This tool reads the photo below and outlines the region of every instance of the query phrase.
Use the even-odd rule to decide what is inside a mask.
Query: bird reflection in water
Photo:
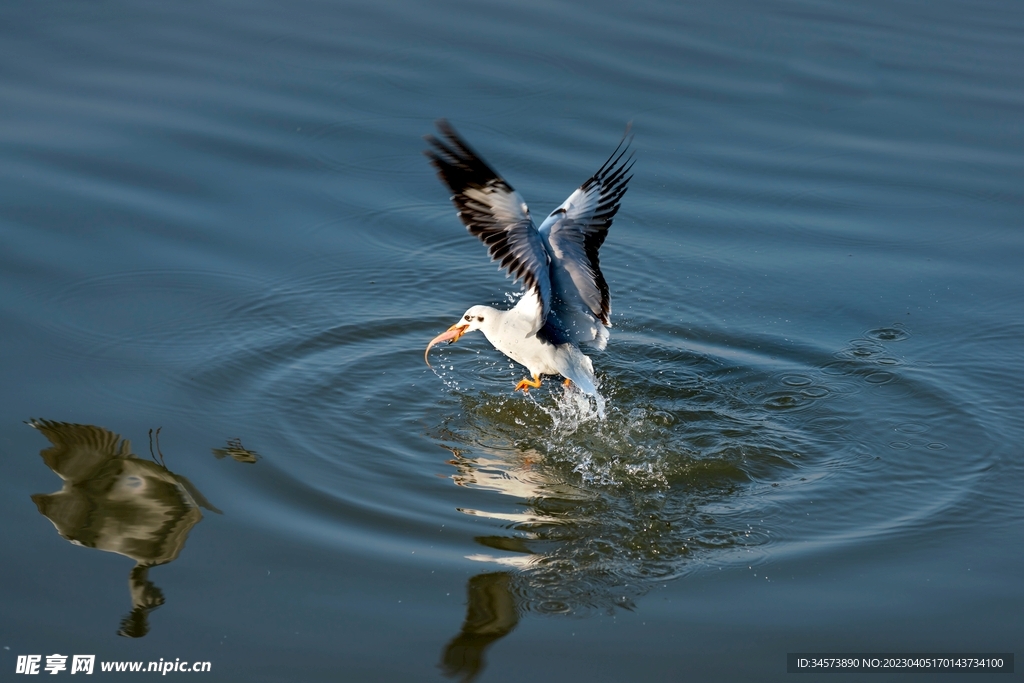
[[[474,680],[485,668],[484,652],[491,644],[507,635],[517,626],[522,609],[515,589],[513,572],[498,571],[479,574],[470,578],[467,587],[467,613],[460,632],[445,646],[439,667],[446,676],[468,682]],[[446,446],[455,457],[448,462],[459,470],[452,478],[457,485],[496,490],[509,495],[530,497],[537,494],[536,486],[518,477],[509,477],[502,466],[507,467],[507,462],[466,457],[460,449]],[[520,538],[512,536],[477,537],[477,542],[486,547],[518,554],[514,556],[496,557],[484,554],[471,555],[469,559],[516,567],[529,565],[534,554]],[[466,514],[506,519],[520,516],[461,509]],[[527,454],[519,464],[521,473],[530,469],[533,458],[541,456]]]
[[[36,419],[27,423],[50,440],[51,446],[40,452],[45,464],[64,481],[63,489],[54,493],[32,495],[38,510],[52,522],[61,536],[74,544],[123,555],[137,562],[128,578],[133,610],[122,620],[118,635],[135,638],[145,636],[149,631],[148,614],[165,603],[162,591],[148,579],[149,568],[173,561],[178,557],[192,528],[202,519],[200,507],[220,514],[186,478],[168,470],[162,461],[141,459],[132,453],[130,441],[101,427]]]
[[[452,453],[452,481],[458,486],[500,494],[486,509],[463,507],[461,513],[496,523],[501,532],[474,538],[480,548],[466,558],[489,565],[490,569],[471,578],[467,586],[467,612],[460,632],[444,647],[439,668],[450,677],[472,682],[484,669],[486,650],[513,631],[520,619],[530,613],[549,615],[584,615],[637,609],[634,600],[655,585],[680,574],[693,556],[692,546],[723,549],[738,546],[740,533],[722,526],[704,513],[703,505],[728,491],[728,485],[714,488],[706,484],[703,492],[690,488],[683,495],[671,496],[666,489],[625,486],[620,488],[587,486],[574,477],[571,467],[557,462],[537,449],[516,445],[489,446],[479,442],[465,448],[441,444]],[[462,444],[467,440],[452,432],[444,432],[440,438]]]
[[[512,576],[505,572],[494,572],[474,576],[469,580],[467,588],[467,614],[460,632],[446,646],[442,656],[441,669],[448,677],[460,677],[464,681],[472,681],[484,668],[484,652],[490,644],[511,632],[519,622],[519,612],[511,586]]]

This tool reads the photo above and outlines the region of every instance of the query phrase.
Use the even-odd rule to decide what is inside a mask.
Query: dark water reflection
[[[482,671],[485,665],[484,654],[491,644],[510,633],[518,625],[520,609],[512,589],[513,574],[504,572],[492,572],[473,576],[467,584],[467,615],[460,631],[445,647],[440,666],[446,676],[459,678],[464,681],[474,680]]]
[[[51,447],[40,451],[44,463],[65,482],[58,493],[32,495],[39,512],[51,521],[60,535],[73,544],[119,554],[136,561],[128,578],[133,610],[121,621],[118,635],[137,638],[149,633],[149,614],[165,603],[164,593],[149,578],[149,569],[177,560],[193,527],[202,520],[201,508],[220,513],[187,478],[166,468],[161,453],[150,461],[134,455],[130,441],[102,427],[35,419],[27,423],[50,440]],[[150,448],[155,434],[150,431]],[[159,454],[159,430],[156,447]]]

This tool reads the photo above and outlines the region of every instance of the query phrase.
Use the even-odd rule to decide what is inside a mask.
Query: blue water
[[[1022,495],[1024,313],[1024,7],[1013,2],[525,3],[299,2],[289,3],[17,2],[0,9],[0,534],[0,669],[13,673],[19,655],[94,654],[99,661],[209,660],[215,681],[424,680],[787,680],[787,652],[1013,652],[1024,634]],[[600,255],[612,298],[612,340],[593,360],[608,409],[604,421],[553,378],[527,396],[511,390],[525,374],[474,334],[423,359],[424,346],[473,304],[509,305],[516,291],[462,226],[422,151],[435,119],[445,117],[543,216],[597,169],[632,124],[636,173]],[[905,674],[835,674],[814,679],[904,680]]]

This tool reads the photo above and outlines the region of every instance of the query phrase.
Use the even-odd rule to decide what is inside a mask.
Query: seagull
[[[504,355],[526,367],[532,377],[520,380],[515,391],[541,387],[542,375],[560,375],[590,396],[598,395],[592,360],[580,350],[580,345],[603,351],[609,338],[610,295],[608,285],[600,270],[598,253],[629,184],[634,159],[628,148],[632,139],[628,133],[601,167],[536,227],[524,199],[501,177],[443,119],[436,122],[442,139],[431,135],[424,137],[431,147],[424,152],[452,194],[451,199],[467,229],[488,247],[489,256],[517,282],[522,282],[524,293],[513,308],[506,311],[483,305],[470,307],[458,322],[430,341],[423,357],[429,366],[429,349],[442,341],[453,343],[467,333],[478,330]]]

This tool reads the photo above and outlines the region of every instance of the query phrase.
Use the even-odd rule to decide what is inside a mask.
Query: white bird
[[[453,343],[466,333],[479,329],[494,347],[528,369],[532,377],[521,380],[514,389],[540,388],[542,375],[562,375],[590,396],[598,393],[592,362],[578,347],[582,344],[601,351],[607,345],[610,309],[609,289],[599,267],[598,253],[630,181],[633,155],[627,154],[631,138],[626,137],[601,167],[536,228],[524,199],[465,143],[447,121],[442,119],[436,123],[444,139],[425,136],[432,147],[424,152],[449,188],[461,222],[487,245],[491,258],[524,286],[524,294],[513,309],[502,310],[480,305],[469,308],[459,322],[431,341],[423,355],[429,366],[428,351],[442,340]]]

